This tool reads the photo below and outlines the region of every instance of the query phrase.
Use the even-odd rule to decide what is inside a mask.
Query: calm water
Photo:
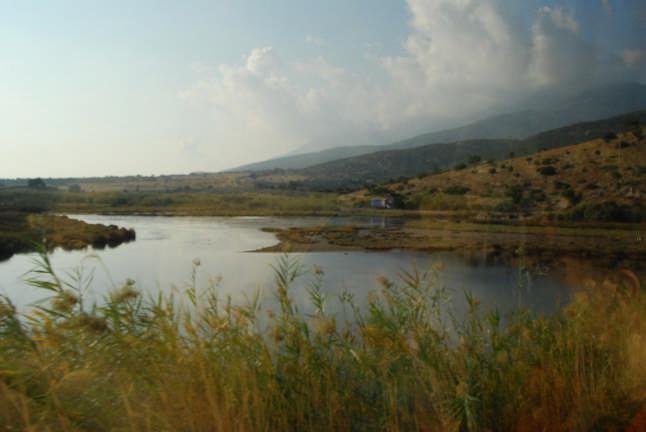
[[[402,223],[396,219],[376,218],[368,219],[328,218],[255,218],[183,217],[105,216],[74,216],[90,223],[114,224],[136,229],[137,241],[110,249],[66,252],[58,249],[52,255],[52,261],[61,276],[80,268],[85,275],[94,275],[88,297],[101,301],[109,291],[123,283],[128,278],[133,279],[141,290],[153,294],[159,291],[183,291],[189,282],[194,258],[200,260],[197,276],[197,287],[203,287],[220,278],[219,289],[223,295],[230,295],[234,301],[243,301],[245,296],[260,290],[267,301],[272,302],[273,272],[270,265],[275,264],[280,254],[247,252],[277,243],[274,235],[260,231],[261,227],[282,227],[331,224],[366,223],[381,226]],[[577,284],[566,277],[560,269],[553,269],[546,274],[525,274],[505,263],[493,263],[482,257],[471,257],[467,260],[455,254],[390,251],[386,252],[331,252],[290,254],[306,270],[318,265],[324,272],[323,290],[333,296],[344,291],[352,293],[361,305],[368,291],[380,288],[376,280],[380,275],[395,279],[402,270],[427,269],[434,264],[442,263],[442,283],[459,298],[463,289],[468,289],[488,306],[504,309],[516,305],[525,305],[542,312],[550,312],[567,301]],[[0,264],[0,293],[7,295],[22,308],[46,296],[25,285],[23,275],[33,267],[31,255],[17,255]],[[298,280],[293,289],[294,300],[301,310],[308,310],[306,288],[313,276],[306,274]]]

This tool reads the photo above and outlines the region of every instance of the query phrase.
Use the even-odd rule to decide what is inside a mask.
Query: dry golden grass
[[[501,203],[510,200],[509,191],[514,186],[520,187],[528,199],[531,191],[545,195],[543,200],[532,199],[523,210],[531,212],[558,211],[574,206],[563,194],[566,185],[578,195],[581,202],[592,203],[611,201],[631,206],[641,203],[646,192],[645,170],[646,166],[646,138],[637,136],[632,132],[626,132],[610,140],[598,139],[575,145],[540,152],[527,157],[517,157],[502,161],[480,162],[459,170],[453,170],[438,174],[385,185],[389,190],[411,199],[417,198],[420,210],[491,210]],[[367,190],[362,190],[340,198],[348,206],[368,200],[373,194]],[[465,187],[469,189],[464,195],[452,195],[442,192],[453,186]],[[556,175],[542,175],[539,170],[547,165],[556,169]]]
[[[83,304],[73,287],[55,279],[46,255],[42,255],[39,277],[31,280],[32,285],[52,293],[51,303],[26,317],[17,315],[7,298],[0,303],[0,422],[8,430],[58,431],[101,430],[155,431],[416,430],[428,431],[497,430],[536,431],[643,430],[646,405],[646,353],[644,349],[646,296],[637,278],[606,282],[579,297],[551,318],[517,310],[506,316],[481,311],[477,299],[467,295],[469,310],[464,317],[452,320],[446,312],[451,305],[437,278],[437,270],[405,273],[397,284],[383,278],[381,291],[371,294],[369,308],[359,311],[348,294],[341,297],[354,318],[348,322],[326,311],[326,296],[320,289],[320,271],[309,291],[314,313],[306,316],[295,309],[290,295],[299,271],[287,257],[278,263],[276,277],[276,308],[265,312],[255,298],[240,306],[217,300],[216,291],[188,286],[184,297],[144,300],[130,281],[100,307]]]

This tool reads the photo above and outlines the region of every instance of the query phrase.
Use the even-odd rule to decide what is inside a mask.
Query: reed
[[[502,430],[641,430],[646,419],[646,297],[638,282],[606,284],[579,296],[553,316],[540,316],[523,309],[505,314],[483,311],[477,299],[466,293],[468,312],[461,316],[451,313],[451,298],[438,281],[438,269],[405,272],[397,281],[381,279],[381,289],[369,295],[368,306],[361,309],[347,292],[339,296],[348,315],[330,313],[327,309],[330,298],[321,288],[322,272],[314,269],[308,290],[314,312],[308,315],[297,310],[292,295],[295,284],[304,283],[300,267],[286,256],[276,263],[275,307],[267,308],[257,296],[240,305],[218,295],[218,286],[197,287],[193,281],[182,295],[161,294],[151,299],[141,294],[133,281],[127,281],[100,304],[87,304],[83,297],[90,283],[79,274],[68,279],[57,276],[43,249],[28,284],[51,294],[49,302],[21,315],[6,296],[0,302],[0,422],[6,430],[99,431],[179,431],[390,430],[453,431]],[[194,276],[200,263],[194,262]]]

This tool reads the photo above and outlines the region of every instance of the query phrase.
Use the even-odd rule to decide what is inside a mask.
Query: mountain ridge
[[[646,108],[646,85],[638,83],[627,83],[600,87],[570,96],[539,102],[528,108],[510,112],[497,114],[463,126],[437,131],[425,133],[383,145],[342,146],[318,151],[285,156],[240,166],[226,171],[230,172],[245,171],[266,171],[274,169],[301,169],[336,160],[368,154],[379,151],[415,147],[431,144],[461,141],[469,139],[522,139],[546,131],[580,122],[589,122],[640,110]]]
[[[478,157],[482,160],[507,158],[511,154],[518,156],[530,154],[540,150],[557,148],[582,142],[625,130],[635,124],[646,124],[646,109],[597,121],[579,123],[543,132],[521,140],[515,139],[482,139],[433,144],[418,147],[388,150],[332,161],[302,169],[292,171],[307,178],[310,184],[319,184],[332,188],[341,186],[348,187],[355,187],[367,182],[381,182],[400,177],[410,177],[448,169],[460,164],[467,164],[470,157]]]

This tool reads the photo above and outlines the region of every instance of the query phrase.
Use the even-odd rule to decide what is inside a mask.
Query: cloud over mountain
[[[241,65],[219,65],[216,73],[202,80],[182,94],[191,103],[201,101],[209,114],[203,126],[210,134],[203,146],[226,146],[232,160],[247,162],[305,147],[318,148],[340,145],[380,143],[427,129],[474,118],[485,112],[518,103],[540,91],[572,90],[617,81],[644,80],[645,54],[642,46],[622,46],[623,40],[610,31],[618,15],[608,1],[597,2],[597,20],[606,20],[607,25],[591,29],[586,20],[589,13],[558,5],[546,5],[538,1],[523,2],[495,0],[409,0],[410,21],[408,34],[401,53],[378,58],[374,63],[375,75],[386,76],[380,79],[348,70],[317,55],[298,61],[283,61],[277,49],[266,47],[253,49]],[[636,17],[643,15],[643,7],[637,2],[627,1],[624,7],[633,9]],[[606,39],[603,44],[596,43],[602,37]],[[591,38],[591,32],[603,33]]]

